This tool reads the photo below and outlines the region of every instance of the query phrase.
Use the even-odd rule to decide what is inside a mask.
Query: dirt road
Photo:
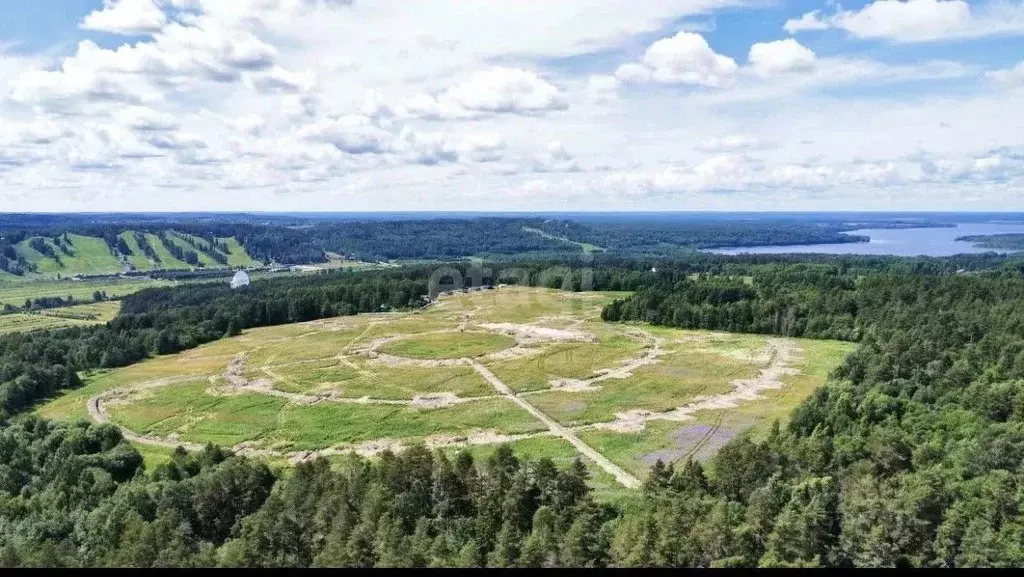
[[[553,434],[564,439],[573,445],[576,449],[589,458],[614,477],[623,485],[630,488],[640,487],[640,481],[629,473],[586,444],[578,437],[568,429],[555,421],[525,400],[517,395],[504,383],[486,367],[475,361],[470,361],[475,370],[483,377],[503,396],[514,402],[546,425]]]

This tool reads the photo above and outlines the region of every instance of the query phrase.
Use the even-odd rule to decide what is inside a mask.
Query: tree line
[[[696,250],[716,247],[859,242],[867,238],[844,233],[857,225],[829,219],[814,220],[806,217],[733,219],[717,217],[610,217],[559,216],[550,218],[509,216],[374,219],[363,217],[325,217],[222,215],[215,217],[172,215],[124,215],[84,219],[75,216],[7,215],[0,219],[0,235],[20,240],[31,237],[57,239],[70,233],[103,238],[114,255],[127,257],[133,251],[120,235],[127,231],[152,233],[162,237],[168,250],[178,258],[195,266],[200,252],[225,265],[229,249],[220,239],[234,237],[254,259],[266,263],[296,264],[326,262],[330,252],[365,261],[392,260],[443,260],[473,256],[486,258],[529,255],[561,258],[583,252],[579,243],[589,243],[623,256],[677,256]],[[874,227],[902,227],[911,224],[897,219],[872,221]],[[159,261],[141,234],[135,234],[140,248],[149,258]],[[165,238],[173,233],[191,248],[180,248]],[[936,226],[941,224],[914,222]]]

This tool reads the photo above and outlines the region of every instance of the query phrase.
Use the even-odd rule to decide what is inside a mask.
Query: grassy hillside
[[[133,264],[138,271],[153,271],[157,267],[151,259],[146,257],[142,250],[135,241],[135,233],[131,231],[126,231],[119,235],[125,242],[131,250],[131,254],[127,257],[129,262]]]
[[[170,231],[167,237],[170,241],[177,246],[186,251],[193,251],[197,253],[201,264],[203,268],[217,268],[222,266],[207,254],[201,250],[191,242],[189,236],[178,232]]]
[[[160,260],[150,260],[136,241],[136,231],[127,230],[119,233],[118,237],[127,245],[131,255],[113,254],[103,238],[71,234],[67,235],[70,254],[66,253],[52,237],[34,237],[26,239],[14,246],[17,253],[34,266],[36,270],[20,277],[0,270],[0,283],[24,281],[83,275],[117,274],[123,271],[127,262],[140,271],[165,270],[186,270],[194,268],[186,262],[175,258],[155,233],[145,233],[145,237]],[[202,238],[175,231],[168,231],[169,242],[185,251],[196,252],[203,268],[246,268],[260,266],[260,262],[253,260],[234,236],[217,239],[226,244],[230,252],[224,255],[227,259],[227,265],[222,264],[199,247],[210,249]],[[34,240],[37,244],[40,239],[57,257],[57,260],[32,246]]]
[[[226,244],[230,251],[228,255],[228,265],[233,268],[240,267],[245,268],[259,266],[262,264],[249,256],[238,240],[233,237],[219,238],[217,240]]]
[[[118,236],[125,241],[132,253],[127,259],[138,271],[148,271],[158,267],[144,254],[137,242],[133,231],[125,231]]]
[[[49,258],[32,248],[29,240],[24,241],[16,246],[17,252],[38,267],[36,272],[41,275],[52,276],[59,274],[63,276],[73,276],[79,274],[110,274],[117,273],[123,270],[123,265],[119,259],[111,253],[105,242],[99,238],[71,234],[69,237],[74,255],[66,255],[49,239],[45,239],[46,244],[50,246],[60,257],[60,264],[53,259]]]
[[[186,263],[175,258],[167,249],[159,237],[151,233],[146,233],[145,235],[148,241],[161,260],[157,268],[164,269],[191,269],[192,267]]]

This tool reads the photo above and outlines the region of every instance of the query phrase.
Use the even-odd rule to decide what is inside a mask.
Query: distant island
[[[974,235],[962,236],[955,239],[958,241],[970,242],[977,247],[1016,251],[1019,250],[1024,250],[1024,233],[1008,233],[1004,234],[980,235]]]

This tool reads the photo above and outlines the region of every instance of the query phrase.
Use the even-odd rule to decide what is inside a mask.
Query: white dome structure
[[[250,279],[247,273],[240,270],[235,274],[230,283],[231,289],[236,289],[250,284]]]

